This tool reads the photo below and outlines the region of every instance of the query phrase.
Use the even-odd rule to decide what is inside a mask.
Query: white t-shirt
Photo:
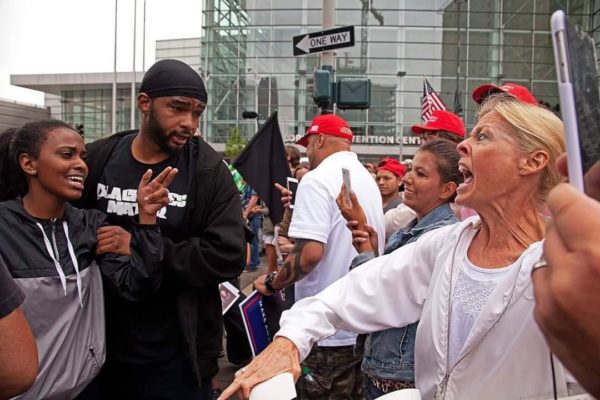
[[[336,203],[336,199],[340,192],[342,184],[342,166],[350,169],[351,185],[366,215],[369,224],[377,231],[379,240],[379,254],[383,253],[385,233],[381,197],[377,186],[372,177],[359,161],[355,153],[345,151],[334,153],[321,162],[319,166],[305,175],[299,185],[294,206],[294,211],[288,234],[293,238],[314,240],[325,244],[325,250],[322,259],[311,273],[295,284],[295,301],[315,295],[348,272],[351,261],[357,254],[352,244],[352,236]],[[320,346],[344,346],[354,344],[356,334],[340,330],[328,338],[319,341]]]
[[[458,277],[452,293],[450,329],[449,356],[449,365],[453,366],[457,360],[476,320],[497,285],[509,272],[513,266],[520,264],[521,259],[506,267],[493,269],[481,268],[474,265],[465,257],[462,265],[458,270]]]
[[[394,208],[389,210],[384,214],[384,218],[386,234],[386,238],[388,238],[394,233],[400,229],[404,227],[409,223],[416,218],[416,213],[409,207],[403,203]]]

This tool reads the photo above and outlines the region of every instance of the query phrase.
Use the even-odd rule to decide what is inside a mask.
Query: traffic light
[[[338,108],[343,110],[348,109],[366,109],[370,107],[371,93],[371,87],[370,80],[366,78],[340,78],[336,84],[336,103]]]
[[[329,70],[317,70],[314,72],[313,79],[314,89],[313,96],[315,103],[319,106],[325,106],[333,103],[333,95],[331,79],[331,74]]]

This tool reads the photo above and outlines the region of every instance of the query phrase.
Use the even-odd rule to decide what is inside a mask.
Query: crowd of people
[[[332,131],[322,115],[312,123],[320,128],[312,133],[310,128],[300,144],[306,145],[311,167],[304,180],[319,178],[326,189],[334,178],[340,190],[325,197],[337,203],[337,211],[346,221],[347,229],[342,239],[333,222],[324,230],[326,218],[317,219],[322,223],[309,229],[303,219],[329,209],[323,195],[312,192],[311,203],[295,205],[290,229],[299,221],[299,236],[320,229],[330,233],[312,236],[310,252],[298,246],[280,270],[253,283],[263,295],[273,294],[303,276],[323,279],[321,259],[312,255],[342,250],[350,242],[355,248],[351,262],[344,261],[348,272],[315,295],[296,299],[296,304],[281,317],[281,327],[272,344],[239,372],[220,398],[247,398],[253,386],[283,372],[291,372],[297,381],[298,398],[374,398],[399,389],[417,387],[423,399],[469,399],[548,398],[586,392],[599,396],[597,295],[591,295],[598,287],[598,255],[591,236],[580,240],[578,221],[590,212],[571,206],[571,200],[588,203],[587,210],[596,210],[599,204],[563,183],[565,172],[563,123],[553,112],[539,105],[527,88],[514,84],[485,85],[475,90],[472,98],[481,105],[476,125],[467,137],[463,122],[451,112],[437,110],[426,124],[413,126],[413,132],[422,135],[422,145],[406,173],[390,166],[402,176],[402,202],[384,215],[408,208],[414,213],[414,218],[381,234],[380,222],[364,212],[365,201],[354,184],[348,194],[339,171],[324,177],[316,173],[336,152],[323,157],[313,145],[326,143],[330,136],[352,140],[339,128]],[[362,357],[362,376],[351,379],[341,373],[355,367],[354,360],[346,356],[347,369],[336,366],[339,349],[327,345],[327,341],[346,331],[357,333],[353,354]],[[587,185],[593,197],[600,182],[599,167],[588,172]],[[383,205],[394,198],[387,191],[393,179],[378,180]],[[310,193],[312,188],[301,183],[297,196]],[[375,171],[375,179],[391,160],[384,159]],[[283,203],[289,203],[291,193],[281,188]],[[585,263],[576,275],[569,271]],[[364,387],[355,388],[359,379]]]
[[[214,399],[214,382],[223,346],[223,322],[218,284],[236,279],[245,268],[254,272],[260,265],[260,241],[265,247],[268,274],[257,276],[252,286],[265,297],[293,287],[295,305],[281,315],[280,328],[270,346],[237,372],[234,380],[219,398],[248,398],[253,386],[285,371],[293,374],[299,399],[373,399],[397,390],[417,387],[423,399],[498,399],[547,398],[587,392],[600,397],[600,254],[594,240],[600,229],[600,163],[586,174],[587,196],[565,183],[566,167],[563,125],[558,115],[540,105],[526,87],[514,84],[484,85],[473,90],[472,99],[480,104],[476,124],[469,134],[459,116],[449,111],[434,111],[427,122],[411,127],[422,143],[409,164],[388,156],[368,170],[351,149],[353,131],[342,117],[332,114],[317,115],[297,145],[305,148],[308,163],[303,163],[297,146],[286,146],[290,174],[300,182],[291,208],[292,192],[277,182],[286,209],[282,221],[272,221],[259,195],[196,132],[209,95],[200,76],[182,61],[161,60],[146,72],[138,93],[139,130],[121,132],[87,145],[72,127],[58,120],[34,121],[0,134],[0,311],[0,399]],[[352,188],[345,186],[341,169],[348,169]],[[246,354],[235,363],[246,364]]]

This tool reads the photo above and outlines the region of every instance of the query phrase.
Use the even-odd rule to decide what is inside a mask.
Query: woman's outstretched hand
[[[299,378],[301,372],[298,348],[289,339],[282,337],[276,337],[274,341],[249,364],[236,372],[234,381],[226,388],[217,400],[223,400],[228,399],[236,393],[239,399],[248,399],[251,391],[254,386],[271,378],[282,373],[288,372],[292,373],[295,381]]]
[[[178,171],[176,168],[166,167],[161,173],[152,180],[150,180],[152,175],[152,170],[149,169],[141,178],[138,188],[137,196],[139,220],[140,224],[155,224],[157,217],[156,215],[159,210],[169,204],[169,196],[168,187],[174,179]]]

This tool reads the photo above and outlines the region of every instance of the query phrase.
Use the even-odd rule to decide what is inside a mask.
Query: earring
[[[34,169],[32,169],[27,172],[31,175],[36,175],[37,173],[38,172]]]

